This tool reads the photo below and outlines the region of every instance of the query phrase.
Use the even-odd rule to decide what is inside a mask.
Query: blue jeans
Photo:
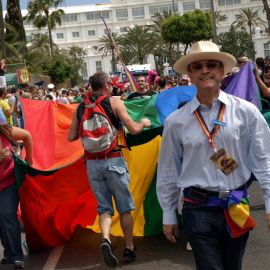
[[[113,216],[114,212],[112,198],[113,196],[119,214],[123,214],[131,211],[135,209],[131,194],[129,190],[129,186],[130,180],[129,173],[124,160],[123,157],[118,157],[114,158],[110,158],[102,160],[87,160],[87,169],[89,181],[93,192],[98,202],[98,208],[97,210],[99,214],[105,213],[109,214]]]
[[[185,202],[182,211],[184,230],[186,236],[191,245],[196,264],[198,270],[241,270],[242,266],[242,260],[249,233],[247,233],[237,238],[231,238],[226,227],[226,223],[223,212],[223,209],[216,207],[206,207],[196,206]]]
[[[17,188],[15,182],[14,184],[0,192],[0,236],[1,242],[4,248],[4,257],[9,261],[7,262],[12,263],[16,260],[23,260],[23,253],[21,245],[21,229],[19,221],[17,215],[17,211],[19,200]]]

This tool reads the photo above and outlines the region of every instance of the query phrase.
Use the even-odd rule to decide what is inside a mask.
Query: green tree
[[[49,55],[50,53],[50,46],[51,48],[50,39],[48,35],[49,34],[38,33],[34,33],[30,42],[29,41],[30,47],[29,45],[29,50],[34,51],[38,51],[45,55]],[[53,42],[52,45],[54,51],[59,47]]]
[[[50,40],[48,34],[36,33],[32,35],[32,38],[30,42],[28,42],[28,49],[27,53],[25,57],[27,64],[28,69],[29,67],[30,72],[37,73],[42,73],[47,72],[47,70],[46,66],[50,60]],[[53,51],[57,51],[58,47],[55,43],[52,44],[53,48]]]
[[[173,15],[163,21],[162,26],[162,36],[164,40],[172,43],[176,43],[180,42],[185,46],[184,53],[186,55],[187,48],[194,42],[201,40],[209,40],[212,36],[212,32],[211,21],[209,13],[205,13],[199,10],[189,12],[185,13],[181,16],[182,15]]]
[[[24,53],[26,52],[26,36],[24,27],[23,22],[23,18],[21,12],[20,5],[20,1],[18,0],[7,0],[7,11],[6,15],[5,20],[9,25],[13,26],[16,30],[16,32],[13,31],[8,28],[6,28],[6,33],[5,38],[6,42],[10,44],[16,42],[14,41],[19,42],[25,46],[19,50]]]
[[[53,48],[52,31],[56,26],[57,25],[61,25],[64,12],[62,9],[56,9],[58,8],[60,4],[64,2],[64,0],[33,0],[28,3],[28,13],[26,17],[27,21],[32,22],[33,22],[34,26],[40,29],[47,26],[48,30],[49,37],[50,43],[50,52],[52,55],[53,51]],[[51,12],[50,10],[51,8],[55,9]]]
[[[154,34],[149,26],[141,26],[137,25],[133,28],[127,28],[127,33],[121,36],[121,45],[125,47],[130,51],[134,53],[134,56],[133,61],[142,64],[146,62],[147,60],[148,55],[152,53],[156,45],[156,39],[154,38]]]
[[[120,55],[121,59],[125,65],[130,65],[134,63],[136,63],[135,56],[134,58],[135,54],[132,48],[129,48],[124,46],[120,46],[119,49],[120,51]],[[121,60],[117,58],[119,62]]]
[[[252,37],[252,28],[254,25],[257,26],[261,24],[265,25],[265,21],[258,17],[258,10],[254,10],[251,8],[244,8],[240,10],[239,17],[236,21],[234,21],[232,25],[236,27],[237,28],[244,28],[242,27],[248,26],[250,36]]]
[[[99,41],[101,45],[99,49],[99,51],[102,51],[103,53],[102,57],[107,55],[109,51],[111,53],[112,57],[111,64],[112,62],[112,71],[115,72],[116,70],[116,66],[117,62],[115,52],[116,49],[113,42],[114,41],[117,47],[120,43],[121,39],[118,35],[117,33],[113,32],[112,31],[111,36],[108,35],[104,35],[101,39],[100,37]]]
[[[57,84],[57,83],[61,83],[70,78],[72,70],[71,68],[69,59],[65,55],[56,53],[52,59],[51,57],[51,59],[47,65],[47,74],[51,77],[53,82]]]
[[[245,29],[239,30],[238,30],[233,26],[231,26],[229,31],[224,33],[222,33],[218,36],[219,42],[222,51],[229,53],[233,55],[237,58],[244,56],[242,55],[247,55],[250,59],[254,59],[255,55],[255,51],[254,44],[249,34]]]
[[[18,33],[16,28],[13,26],[5,22],[5,29],[11,34],[8,43],[6,40],[4,43],[5,45],[7,63],[9,64],[16,63],[20,62],[21,64],[24,60],[25,52],[26,42],[22,41],[19,40],[19,33]]]
[[[84,63],[84,57],[85,57],[87,53],[86,50],[80,47],[73,45],[73,46],[68,48],[68,50],[63,53],[66,53],[70,63],[71,73],[69,78],[70,78],[72,86],[79,85],[82,81],[82,71]]]

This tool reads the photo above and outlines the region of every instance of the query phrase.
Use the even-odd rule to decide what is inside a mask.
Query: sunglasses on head
[[[189,66],[190,70],[194,70],[196,71],[200,70],[204,67],[207,67],[209,69],[214,69],[218,67],[221,67],[223,64],[219,61],[214,60],[210,60],[204,63],[199,62],[191,63]]]

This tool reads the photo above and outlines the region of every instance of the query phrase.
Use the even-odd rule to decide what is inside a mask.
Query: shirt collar
[[[199,101],[196,95],[195,95],[191,101],[190,111],[192,115],[202,104]],[[228,98],[226,93],[221,90],[220,91],[218,98],[215,100],[218,100],[223,103],[227,106],[229,102],[228,103]]]

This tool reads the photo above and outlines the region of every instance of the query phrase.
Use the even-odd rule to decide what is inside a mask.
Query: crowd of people
[[[196,85],[197,93],[193,99],[168,117],[165,122],[157,175],[157,194],[163,213],[163,231],[169,241],[176,242],[179,229],[175,213],[180,201],[185,235],[192,248],[197,268],[201,270],[213,269],[240,270],[242,266],[242,260],[250,228],[241,231],[238,237],[232,237],[228,228],[228,218],[224,213],[224,206],[236,191],[241,193],[240,201],[248,207],[248,188],[251,171],[255,175],[263,190],[265,203],[267,224],[270,230],[270,174],[269,145],[270,134],[268,126],[258,109],[248,102],[224,93],[221,89],[225,88],[234,76],[249,60],[246,56],[236,60],[232,55],[220,52],[216,44],[206,41],[200,41],[193,44],[189,54],[176,61],[175,69],[182,77],[161,77],[154,71],[149,72],[148,76],[138,76],[136,80],[137,92],[132,91],[131,82],[123,82],[119,78],[100,71],[89,78],[89,83],[83,87],[76,87],[68,89],[57,89],[51,82],[45,89],[34,85],[9,90],[5,87],[0,87],[0,237],[5,252],[0,264],[13,264],[15,268],[23,268],[24,264],[21,246],[20,227],[16,211],[18,206],[19,198],[15,182],[14,162],[12,157],[19,141],[23,142],[26,152],[26,161],[32,165],[32,141],[30,132],[18,127],[23,127],[19,96],[35,100],[52,101],[62,104],[78,104],[69,129],[68,140],[73,141],[81,137],[81,122],[85,110],[89,110],[89,116],[93,107],[85,105],[94,104],[102,107],[102,113],[106,114],[116,133],[120,132],[123,124],[134,136],[151,125],[150,119],[144,118],[138,123],[133,121],[127,112],[122,100],[129,100],[147,98],[177,86]],[[106,264],[111,268],[119,265],[111,244],[110,233],[114,212],[112,197],[119,212],[125,243],[122,259],[128,263],[136,260],[136,247],[133,241],[133,220],[131,212],[135,207],[129,188],[129,175],[127,166],[122,155],[121,149],[117,144],[109,151],[89,153],[89,149],[85,151],[89,183],[98,202],[99,223],[102,234],[100,248]],[[270,59],[257,58],[254,73],[263,98],[270,100]],[[86,122],[84,128],[91,130],[91,123]],[[5,76],[3,71],[0,76]]]

